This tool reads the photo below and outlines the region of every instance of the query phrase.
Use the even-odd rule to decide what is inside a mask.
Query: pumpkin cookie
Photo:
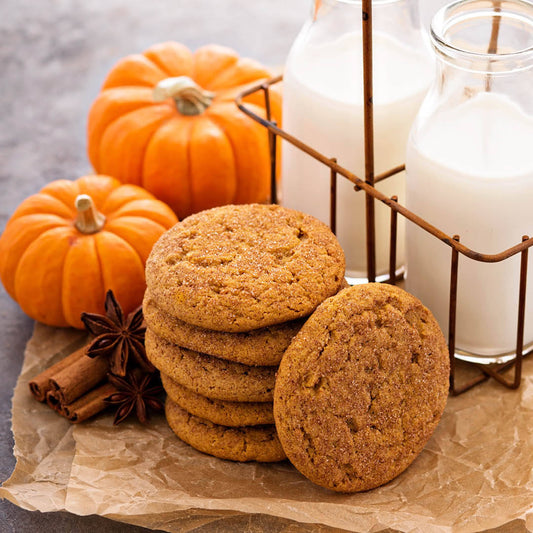
[[[191,414],[218,424],[232,427],[274,424],[272,402],[233,402],[211,399],[193,392],[179,384],[166,375],[161,373],[162,384],[169,398]]]
[[[219,425],[193,415],[189,413],[171,400],[167,398],[165,406],[165,414],[170,427],[179,438],[193,447],[200,451],[220,458],[236,461],[250,461],[271,462],[280,461],[286,458],[273,425],[235,428]]]
[[[231,361],[254,366],[277,366],[286,348],[304,323],[305,319],[301,319],[248,332],[231,333],[209,330],[188,324],[160,310],[148,291],[146,291],[143,306],[144,317],[149,327],[159,336],[173,343],[186,348]]]
[[[246,402],[272,402],[276,367],[258,366],[253,367],[231,362],[177,346],[159,337],[148,328],[145,335],[146,355],[155,367],[178,383],[197,393],[209,398],[229,401]]]
[[[223,206],[192,215],[166,232],[153,247],[146,266],[146,281],[149,292],[161,310],[190,324],[217,331],[238,332],[253,330],[293,320],[309,315],[323,300],[337,292],[344,279],[345,260],[343,252],[336,238],[326,225],[311,216],[275,205],[248,204]]]
[[[449,379],[449,358],[445,340],[433,315],[415,297],[396,287],[380,284],[368,284],[348,288],[324,302],[306,322],[285,353],[278,372],[275,389],[274,412],[277,430],[287,456],[300,472],[317,484],[342,493],[368,490],[386,483],[403,472],[422,450],[437,425],[446,403]]]

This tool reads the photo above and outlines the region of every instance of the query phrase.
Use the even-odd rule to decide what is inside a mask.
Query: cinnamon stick
[[[44,371],[29,382],[30,390],[32,394],[38,401],[43,402],[47,400],[47,393],[51,390],[50,380],[55,376],[68,367],[72,365],[84,355],[86,350],[86,345],[66,357]]]
[[[109,405],[105,401],[105,399],[117,391],[116,387],[110,383],[106,383],[96,388],[85,394],[69,405],[63,405],[60,413],[73,423],[79,423],[84,421],[101,411]]]
[[[49,390],[46,395],[46,401],[47,405],[57,412],[61,413],[62,406],[61,405],[59,397],[56,391]]]
[[[85,355],[61,371],[49,380],[50,390],[54,391],[58,396],[61,405],[68,405],[72,403],[104,380],[109,369],[109,362],[106,358],[100,357],[92,358]]]

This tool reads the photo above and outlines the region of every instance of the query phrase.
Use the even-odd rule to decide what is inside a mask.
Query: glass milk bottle
[[[283,93],[283,129],[328,157],[336,157],[339,164],[364,179],[363,69],[362,46],[362,6],[360,0],[315,0],[310,16],[293,45],[286,63]],[[375,176],[405,163],[405,150],[409,131],[417,111],[431,81],[433,66],[419,23],[418,2],[410,0],[373,0],[372,5],[373,30],[374,116],[374,132]],[[329,201],[330,179],[329,169],[288,143],[284,143],[282,153],[282,181],[281,204],[313,215],[329,224]],[[367,274],[366,255],[365,193],[355,191],[352,183],[339,176],[337,194],[337,235],[346,255],[347,278],[365,278]],[[378,275],[388,272],[390,209],[375,201],[376,223],[376,270]],[[404,192],[404,173],[377,184],[377,188],[389,196],[396,194],[402,203]],[[398,263],[403,264],[403,226],[399,230]]]
[[[423,104],[410,136],[407,158],[407,207],[449,235],[459,235],[462,244],[482,254],[497,254],[519,243],[524,235],[533,236],[533,3],[520,0],[460,0],[441,9],[433,19],[431,30],[432,43],[437,59],[437,73],[435,81]],[[483,363],[509,360],[516,345],[520,259],[520,254],[499,263],[481,263],[459,254],[456,335],[458,357]],[[407,224],[407,289],[422,300],[433,312],[445,331],[448,324],[451,249],[413,224]],[[533,343],[533,269],[529,268],[527,284],[524,346]]]

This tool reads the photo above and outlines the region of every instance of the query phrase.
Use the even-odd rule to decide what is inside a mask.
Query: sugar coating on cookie
[[[437,426],[446,403],[449,384],[449,357],[445,340],[433,315],[415,297],[396,287],[375,283],[348,288],[321,304],[296,336],[283,357],[276,380],[274,399],[274,416],[281,443],[289,459],[299,471],[316,484],[340,492],[354,492],[368,490],[387,483],[406,469],[421,451]]]
[[[180,384],[197,393],[210,398],[231,401],[258,402],[265,402],[272,401],[275,378],[276,367],[266,366],[249,366],[229,361],[179,347],[157,336],[153,331],[148,328],[145,337],[146,355],[150,362],[161,372],[167,375]]]
[[[189,413],[171,400],[167,398],[165,405],[165,412],[168,424],[174,433],[183,441],[200,451],[224,459],[240,461],[276,462],[286,458],[285,454],[278,439],[274,425],[242,427],[237,428],[218,425]]]
[[[278,366],[284,352],[306,319],[300,319],[280,324],[246,332],[232,333],[210,330],[189,324],[160,310],[150,293],[146,291],[143,306],[144,317],[149,327],[159,336],[179,346],[231,361],[254,366]]]
[[[311,216],[276,205],[247,204],[222,206],[192,215],[165,232],[154,246],[146,264],[146,280],[148,289],[161,310],[190,324],[213,330],[231,332],[247,331],[285,322],[309,315],[324,299],[336,293],[344,280],[345,261],[344,254],[336,238],[327,226]]]
[[[179,384],[165,374],[161,374],[162,384],[169,398],[175,403],[190,413],[213,423],[233,427],[263,425],[274,425],[272,402],[234,402],[211,399],[196,393]]]

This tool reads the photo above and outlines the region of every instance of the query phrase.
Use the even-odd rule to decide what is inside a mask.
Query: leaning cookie
[[[149,327],[159,336],[179,346],[238,363],[255,366],[277,366],[281,360],[284,352],[305,321],[305,318],[248,332],[232,333],[210,330],[189,324],[162,311],[146,290],[143,306],[144,317]]]
[[[249,204],[222,206],[191,215],[163,234],[154,246],[146,263],[146,281],[149,292],[161,310],[185,322],[207,329],[229,332],[242,332],[283,323],[307,316],[325,299],[337,292],[344,280],[345,260],[343,251],[335,236],[326,225],[311,216],[276,205]]]
[[[405,470],[419,454],[434,431],[446,404],[449,380],[449,358],[445,340],[434,317],[416,298],[398,288],[380,284],[367,284],[346,289],[323,303],[307,321],[288,348],[280,365],[275,387],[274,414],[279,437],[287,456],[298,470],[316,484],[341,492],[352,492],[368,490],[388,482]]]
[[[224,360],[177,346],[159,337],[148,328],[146,332],[145,341],[147,358],[162,373],[170,376],[173,380],[196,393],[210,398],[228,401],[249,402],[272,402],[276,367],[264,366],[248,366]]]
[[[166,375],[161,373],[162,384],[169,398],[185,410],[194,415],[207,420],[216,424],[233,427],[245,426],[268,425],[274,424],[273,409],[272,402],[234,402],[211,399],[193,392],[179,384]]]
[[[243,462],[248,461],[271,462],[281,461],[286,458],[273,425],[235,428],[214,424],[207,420],[192,415],[167,398],[165,409],[166,418],[171,429],[179,438],[199,451],[224,459]]]

